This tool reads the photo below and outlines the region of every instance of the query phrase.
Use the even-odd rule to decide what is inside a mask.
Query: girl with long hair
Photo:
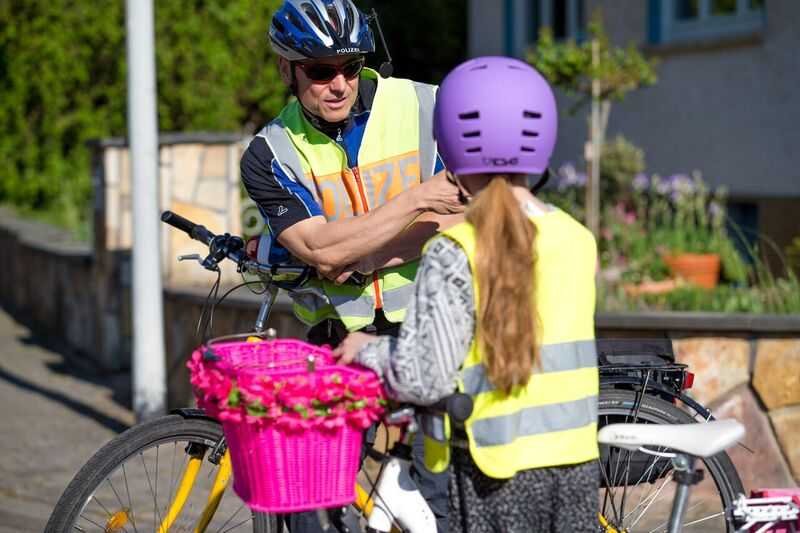
[[[426,245],[417,275],[416,288],[398,338],[352,333],[335,351],[342,362],[356,361],[381,375],[388,395],[402,402],[429,405],[457,390],[472,396],[475,410],[462,427],[451,427],[446,439],[432,434],[425,444],[426,465],[435,472],[450,467],[450,532],[579,532],[596,530],[598,477],[596,433],[598,378],[594,330],[596,244],[590,232],[567,214],[539,200],[528,189],[528,178],[545,173],[556,142],[558,117],[553,92],[540,73],[521,61],[500,56],[472,59],[454,69],[441,84],[434,114],[434,132],[444,164],[468,203],[464,222],[443,231]]]

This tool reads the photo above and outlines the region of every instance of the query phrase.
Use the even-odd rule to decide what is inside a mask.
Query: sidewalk
[[[58,498],[75,473],[100,446],[133,423],[134,417],[129,408],[129,375],[97,376],[86,369],[80,370],[65,361],[63,356],[10,317],[6,310],[0,309],[0,429],[0,533],[41,533]]]

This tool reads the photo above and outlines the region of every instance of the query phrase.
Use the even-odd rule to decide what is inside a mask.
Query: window
[[[584,9],[584,0],[528,0],[526,17],[529,22],[529,30],[528,41],[532,43],[538,39],[538,35],[540,27],[548,27],[552,29],[556,40],[572,39],[578,41],[583,41],[586,27]]]
[[[717,39],[722,37],[751,34],[759,31],[763,28],[764,12],[764,0],[650,0],[650,40],[653,44]]]

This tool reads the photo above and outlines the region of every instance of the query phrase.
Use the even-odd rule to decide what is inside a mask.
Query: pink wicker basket
[[[355,487],[362,442],[362,430],[348,422],[331,429],[314,427],[290,431],[274,423],[255,423],[248,419],[232,420],[220,417],[231,455],[235,492],[251,509],[262,512],[284,513],[347,505],[355,500]],[[335,365],[329,348],[315,346],[296,340],[278,339],[273,341],[212,343],[201,349],[205,363],[241,384],[267,376],[275,380],[305,374],[313,387],[323,387],[323,378],[332,374],[371,374],[365,369]],[[198,404],[203,405],[202,396],[197,390]],[[209,408],[213,417],[213,406]]]

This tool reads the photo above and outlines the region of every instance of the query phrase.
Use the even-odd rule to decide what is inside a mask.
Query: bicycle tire
[[[653,502],[646,504],[645,512],[661,499],[661,514],[649,518],[647,527],[634,529],[643,519],[642,512],[626,520],[626,510],[622,498],[617,494],[613,495],[619,505],[615,511],[608,503],[609,493],[618,493],[621,487],[633,487],[633,492],[644,492],[648,486],[658,487],[663,491],[667,486],[674,487],[670,479],[671,470],[668,459],[660,459],[664,464],[657,466],[659,459],[639,452],[626,452],[601,445],[601,489],[600,494],[601,516],[609,520],[614,529],[631,533],[639,531],[662,531],[661,526],[665,529],[672,501],[672,488],[665,497],[655,494]],[[736,527],[726,519],[725,512],[739,493],[743,493],[742,483],[731,460],[724,451],[712,457],[705,459],[698,466],[706,471],[706,480],[691,490],[688,506],[689,511],[684,523],[685,533],[715,531],[734,532]],[[646,395],[642,397],[633,391],[603,389],[600,393],[598,411],[599,427],[616,422],[675,424],[697,423],[696,419],[675,405],[658,398]],[[616,464],[625,463],[627,468],[644,458],[654,466],[643,472],[637,472],[632,476],[629,471],[616,470],[612,474],[614,453],[617,456]],[[713,506],[705,516],[690,513],[694,509],[704,509]],[[621,484],[623,478],[629,480],[636,478],[635,485]],[[649,497],[639,494],[639,503]],[[698,502],[693,496],[703,499]],[[639,399],[641,403],[636,412]]]
[[[202,469],[208,470],[208,476],[202,479],[203,470],[194,481],[190,498],[199,497],[197,509],[193,509],[195,500],[188,501],[193,507],[186,507],[169,531],[192,531],[198,519],[187,514],[190,510],[200,515],[206,496],[197,489],[198,484],[207,483],[217,467],[208,460],[208,454],[222,438],[222,427],[214,421],[200,418],[185,418],[179,415],[167,415],[135,426],[117,436],[97,451],[72,479],[57,503],[45,528],[45,533],[73,533],[77,531],[113,531],[135,533],[146,531],[157,531],[167,507],[159,510],[161,503],[158,499],[160,474],[158,470],[159,451],[163,445],[165,454],[173,449],[170,477],[182,470],[174,465],[179,443],[193,443],[193,452],[202,451]],[[252,514],[229,488],[224,496],[220,507],[214,515],[208,531],[220,531],[264,533],[278,533],[276,516],[260,513]],[[142,463],[147,481],[154,505],[146,511],[133,508],[143,501],[138,493],[131,494],[130,481],[136,481],[133,461]],[[165,505],[169,504],[175,491],[175,487],[171,482]],[[155,449],[155,469],[151,474],[146,465],[151,464]],[[124,480],[124,485],[118,484],[120,470]],[[108,506],[99,497],[100,492],[107,498]],[[183,447],[181,462],[188,457]],[[122,465],[129,465],[130,473]],[[232,513],[227,518],[223,511]],[[147,501],[150,507],[150,496]]]

